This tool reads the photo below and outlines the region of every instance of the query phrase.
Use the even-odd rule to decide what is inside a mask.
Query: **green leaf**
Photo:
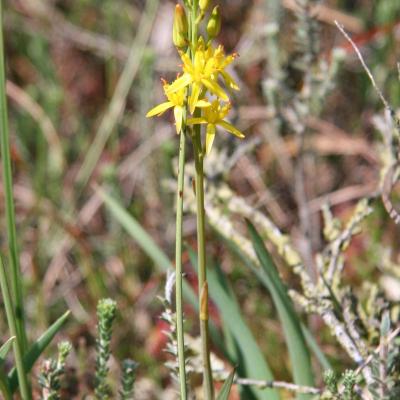
[[[265,246],[261,237],[251,223],[247,221],[248,228],[252,242],[258,258],[261,265],[261,269],[254,269],[260,280],[269,291],[276,307],[282,324],[290,357],[294,382],[299,385],[310,386],[314,386],[314,379],[309,351],[302,330],[300,320],[296,313],[290,298],[284,285],[281,280],[278,272]],[[301,400],[306,399],[311,399],[310,395],[299,394],[296,398]]]
[[[235,374],[235,370],[233,370],[225,381],[217,397],[217,400],[228,400],[231,389],[233,382]]]
[[[6,357],[12,346],[12,345],[16,338],[15,336],[14,336],[10,338],[1,346],[0,351],[0,390],[3,395],[5,400],[10,400],[12,399],[12,395],[9,386],[8,378],[6,374],[3,369],[3,367]]]
[[[301,325],[303,333],[309,348],[313,353],[320,364],[323,368],[324,371],[333,369],[331,364],[319,346],[312,334],[306,326],[302,323]],[[226,243],[231,251],[237,255],[243,263],[247,265],[256,275],[258,275],[260,266],[251,261],[232,241],[225,237],[221,235],[219,235]]]
[[[95,189],[113,216],[137,243],[142,249],[154,262],[156,267],[161,271],[165,272],[172,267],[170,260],[154,241],[151,237],[142,227],[117,201],[99,187]]]
[[[240,308],[234,296],[222,274],[218,274],[218,267],[213,264],[212,268],[208,268],[207,272],[210,296],[217,306],[220,312],[224,327],[230,331],[236,343],[236,350],[235,354],[230,353],[233,363],[238,365],[238,369],[241,375],[255,379],[261,379],[274,380],[273,375],[252,333],[248,327],[241,314]],[[252,393],[257,399],[264,400],[279,400],[278,394],[275,390],[269,389],[262,390],[255,388],[250,388]],[[189,255],[193,265],[197,266],[197,256],[193,250],[189,249]]]
[[[333,368],[327,357],[325,355],[312,334],[308,328],[302,323],[301,325],[302,331],[308,346],[320,364],[323,368],[324,371],[330,370],[334,369]]]
[[[36,341],[30,348],[25,356],[23,360],[26,373],[30,371],[35,363],[50,343],[54,337],[60,330],[66,321],[70,314],[70,311],[67,311],[50,326]],[[13,368],[8,375],[9,382],[9,386],[12,394],[14,393],[18,386],[18,381],[17,372],[15,368]]]
[[[14,341],[17,338],[14,336],[10,338],[1,346],[0,351],[0,367],[2,366],[8,353],[10,350]]]
[[[114,199],[100,188],[96,188],[97,194],[101,197],[111,214],[137,243],[142,249],[153,261],[158,271],[164,273],[168,271],[174,271],[175,269],[167,256],[154,241],[151,237],[131,215]],[[197,312],[199,308],[197,297],[190,285],[184,279],[183,284],[183,296],[192,306]],[[213,341],[219,348],[223,349],[224,347],[221,337],[214,323],[210,320],[210,334]]]
[[[5,373],[1,367],[0,372],[0,391],[3,395],[5,400],[12,400],[12,394],[9,387],[9,383],[7,375]]]

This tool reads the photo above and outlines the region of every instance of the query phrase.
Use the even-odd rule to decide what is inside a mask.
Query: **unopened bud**
[[[205,11],[209,8],[210,4],[210,0],[200,0],[199,3],[200,10],[204,12]]]
[[[174,20],[173,27],[173,42],[176,47],[180,48],[187,47],[188,25],[186,14],[184,9],[181,5],[177,4],[175,8]]]
[[[215,6],[213,10],[210,17],[209,21],[207,25],[207,32],[210,38],[215,38],[219,34],[221,27],[221,15],[219,10],[219,6]]]

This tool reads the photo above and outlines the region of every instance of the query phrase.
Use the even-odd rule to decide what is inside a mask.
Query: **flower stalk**
[[[204,198],[204,171],[203,167],[204,153],[201,144],[200,127],[198,124],[194,129],[193,143],[195,163],[195,182],[196,204],[197,230],[198,264],[198,276],[199,298],[200,310],[199,310],[201,345],[203,368],[203,382],[205,398],[208,400],[214,399],[214,390],[212,378],[212,371],[210,359],[210,349],[208,323],[208,290],[206,264],[205,237],[205,221]]]
[[[186,133],[187,127],[185,126],[180,136],[179,154],[178,175],[177,200],[176,217],[176,250],[175,257],[176,279],[176,289],[175,293],[176,299],[176,319],[177,341],[178,353],[179,375],[180,389],[181,399],[187,400],[186,373],[184,335],[183,297],[182,292],[182,282],[183,278],[182,263],[182,230],[183,208],[184,177],[185,165],[185,157]]]
[[[214,390],[210,357],[210,347],[208,323],[208,286],[207,281],[204,194],[204,157],[210,153],[218,127],[240,138],[244,138],[243,134],[226,120],[231,107],[227,91],[221,85],[220,80],[230,91],[240,89],[226,69],[236,58],[235,54],[226,56],[222,45],[214,47],[212,42],[220,31],[221,19],[219,7],[214,7],[210,12],[211,0],[184,0],[185,8],[178,4],[175,9],[175,14],[172,38],[182,60],[182,72],[173,83],[164,82],[163,87],[167,101],[158,105],[148,112],[147,117],[160,116],[169,109],[173,109],[176,131],[180,136],[176,226],[176,303],[178,352],[181,398],[186,399],[186,387],[183,330],[182,277],[182,221],[185,157],[185,142],[187,137],[191,137],[194,153],[197,226],[199,310],[204,396],[206,400],[214,400]],[[211,14],[205,24],[207,40],[199,34],[199,25],[206,17],[207,13]],[[212,102],[207,95],[213,96]],[[202,130],[204,124],[207,129]]]

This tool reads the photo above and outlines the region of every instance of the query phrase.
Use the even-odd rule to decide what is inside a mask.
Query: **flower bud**
[[[188,24],[186,14],[184,8],[178,3],[175,8],[174,20],[173,27],[173,42],[176,47],[182,48],[187,46],[188,28]]]
[[[203,12],[207,10],[210,5],[210,0],[200,0],[199,3],[200,10]]]
[[[207,32],[210,38],[215,38],[219,34],[221,27],[221,15],[219,10],[219,6],[215,6],[213,10],[210,17],[209,21],[207,25]]]

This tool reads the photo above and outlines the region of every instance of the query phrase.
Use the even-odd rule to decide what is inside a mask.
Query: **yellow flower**
[[[190,85],[192,89],[189,101],[190,112],[193,114],[196,107],[196,104],[202,93],[203,86],[215,95],[225,101],[229,100],[228,96],[222,88],[216,81],[216,77],[215,73],[220,71],[216,70],[216,65],[222,65],[221,62],[214,57],[214,52],[210,51],[210,48],[206,48],[203,40],[200,40],[197,49],[196,49],[193,62],[187,54],[181,52],[181,58],[183,62],[183,68],[184,74],[174,82],[170,86],[167,90],[166,94],[177,92]]]
[[[160,104],[149,111],[146,116],[147,117],[161,116],[164,112],[171,108],[174,108],[174,115],[177,133],[179,134],[182,131],[183,117],[185,105],[186,92],[185,88],[182,88],[177,91],[173,92],[169,92],[170,85],[165,81],[163,81],[163,88],[166,95],[168,101]],[[210,103],[204,100],[197,100],[194,106],[200,108],[209,107]]]
[[[232,89],[236,90],[240,90],[238,86],[231,75],[225,70],[227,66],[229,66],[235,59],[237,57],[236,53],[226,56],[224,52],[224,49],[222,45],[219,45],[215,50],[213,56],[214,63],[214,67],[215,71],[219,73],[224,78],[226,85]]]
[[[229,102],[227,105],[223,105],[217,100],[212,102],[210,107],[204,109],[202,117],[196,118],[191,118],[187,120],[188,125],[203,124],[207,124],[206,139],[206,154],[210,153],[215,136],[216,130],[217,125],[225,129],[225,130],[242,139],[245,137],[243,133],[226,121],[224,119],[229,112],[231,107]]]

